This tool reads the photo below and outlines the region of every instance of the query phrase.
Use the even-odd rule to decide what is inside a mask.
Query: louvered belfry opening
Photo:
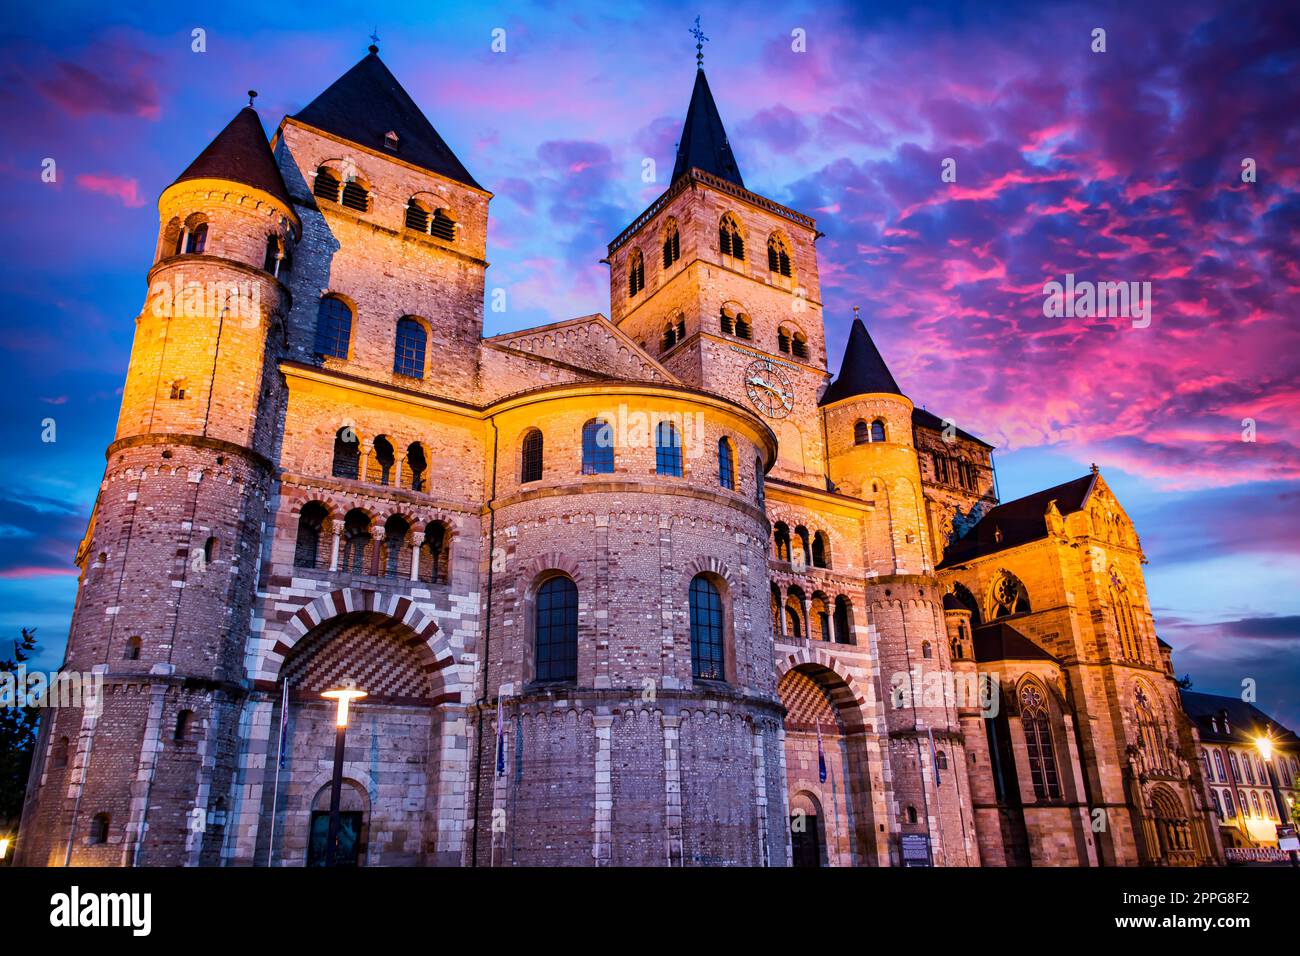
[[[328,169],[322,168],[317,171],[313,187],[313,195],[319,198],[323,198],[335,202],[339,200],[340,181]]]
[[[346,207],[358,211],[368,211],[369,191],[355,179],[343,185],[341,204]]]
[[[430,235],[448,242],[455,240],[455,223],[443,210],[439,209],[434,213],[429,229]]]
[[[430,216],[428,210],[413,201],[406,206],[405,221],[406,228],[418,232],[425,233],[429,231]]]

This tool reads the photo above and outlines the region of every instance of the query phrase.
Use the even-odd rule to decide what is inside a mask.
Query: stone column
[[[344,522],[341,520],[335,520],[331,522],[332,540],[332,547],[329,570],[332,572],[337,572],[339,568],[340,541],[344,528]]]
[[[592,854],[596,866],[609,866],[612,858],[612,806],[611,742],[613,717],[608,714],[593,717],[597,747],[595,758],[595,793]]]
[[[682,866],[684,853],[681,816],[682,812],[679,752],[680,717],[662,715],[666,803],[665,823],[666,861],[669,866]]]
[[[384,538],[385,530],[381,524],[376,523],[371,529],[372,545],[372,551],[369,564],[370,568],[369,573],[376,577],[380,575],[380,558],[381,546]]]
[[[411,532],[412,552],[410,581],[419,581],[419,575],[420,555],[424,540],[424,532]]]

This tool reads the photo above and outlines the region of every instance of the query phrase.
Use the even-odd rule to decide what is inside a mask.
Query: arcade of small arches
[[[155,257],[156,262],[168,257],[205,254],[211,239],[211,223],[204,213],[193,213],[183,219],[179,217],[173,217],[162,231]],[[275,278],[283,280],[292,268],[292,246],[298,240],[295,231],[287,222],[282,221],[282,228],[267,234],[260,269]]]
[[[386,435],[380,434],[371,439],[364,439],[352,425],[340,427],[335,435],[331,471],[333,477],[350,479],[383,486],[390,486],[415,491],[426,491],[429,456],[424,445],[420,441],[409,442],[404,454],[399,457],[392,439]]]
[[[859,445],[873,443],[884,442],[888,439],[884,419],[878,418],[869,423],[864,420],[856,421],[854,427],[854,444]]]
[[[796,568],[805,568],[809,567],[827,569],[831,568],[831,548],[829,536],[823,531],[819,530],[812,534],[802,525],[798,525],[792,530],[786,522],[779,520],[773,526],[773,556],[775,560],[789,563]]]
[[[355,170],[346,173],[341,171],[339,162],[328,162],[318,167],[313,176],[312,193],[316,197],[360,213],[374,212],[374,192],[367,177]],[[446,242],[455,242],[460,226],[452,210],[439,202],[438,198],[426,193],[417,193],[409,198],[400,211],[405,230],[433,237]],[[391,148],[396,148],[396,134],[389,132],[394,144]],[[352,166],[349,160],[345,165]]]
[[[325,570],[373,577],[446,584],[450,578],[452,529],[448,522],[395,513],[382,519],[363,508],[352,508],[341,515],[319,500],[310,500],[299,510],[294,555],[294,567],[306,570]]]
[[[771,586],[771,609],[773,633],[776,639],[818,640],[823,642],[850,645],[856,643],[853,631],[853,611],[851,599],[842,594],[832,597],[817,589],[808,597],[801,586],[794,584],[787,586],[783,598],[781,586],[774,582]]]

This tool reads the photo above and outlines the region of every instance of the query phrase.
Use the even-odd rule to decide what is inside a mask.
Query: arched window
[[[283,274],[287,274],[291,264],[291,258],[287,246],[277,234],[269,234],[267,240],[263,266],[263,270],[278,278]]]
[[[739,313],[736,317],[735,322],[735,334],[739,339],[748,340],[752,340],[753,335],[752,330],[752,325],[747,314],[743,313]]]
[[[392,480],[396,461],[395,449],[390,440],[384,435],[375,436],[368,462],[366,480],[372,483],[388,486]]]
[[[858,420],[854,426],[854,445],[866,444],[870,441],[868,425],[864,420]]]
[[[68,736],[61,736],[56,743],[52,750],[51,757],[51,769],[61,769],[66,768],[68,762],[70,743]]]
[[[721,437],[718,443],[718,455],[719,481],[720,487],[730,490],[735,490],[735,460],[734,451],[730,441],[725,437]]]
[[[923,641],[921,647],[922,657],[925,659],[932,659],[933,655],[932,646],[929,641]]]
[[[446,583],[450,577],[450,536],[445,525],[439,522],[429,522],[425,527],[421,568],[421,576],[430,583]]]
[[[671,422],[661,421],[656,428],[655,440],[656,444],[656,474],[674,477],[682,477],[683,471],[681,441],[676,427]]]
[[[881,419],[876,419],[871,424],[871,442],[882,442],[886,441],[886,430],[884,421]]]
[[[720,593],[716,585],[704,574],[696,576],[691,582],[689,590],[689,608],[692,668],[694,679],[725,680],[723,649],[724,611]]]
[[[722,255],[731,257],[737,260],[744,260],[744,243],[738,222],[731,213],[727,213],[722,218],[719,229],[719,248]]]
[[[946,753],[941,750],[937,750],[935,764],[937,769],[942,770],[948,769],[948,761]]]
[[[788,247],[780,236],[773,234],[768,241],[768,263],[770,272],[787,278],[792,275],[791,266],[791,259]]]
[[[141,658],[142,641],[139,636],[131,636],[128,640],[124,652],[124,659],[130,661],[137,661]]]
[[[304,506],[300,514],[295,545],[294,567],[313,569],[318,567],[321,535],[324,522],[328,515],[326,508],[318,502],[311,502]]]
[[[410,530],[410,523],[401,515],[392,515],[384,522],[383,559],[381,566],[381,574],[386,577],[398,578],[409,577],[410,566],[408,558],[407,537]]]
[[[1201,752],[1202,770],[1208,781],[1214,781],[1214,776],[1208,751],[1204,749]]]
[[[667,319],[662,339],[662,350],[666,351],[686,339],[686,326],[684,317],[680,312]]]
[[[680,259],[680,242],[679,231],[675,220],[670,219],[666,225],[663,242],[663,268],[668,268]]]
[[[1005,570],[1000,572],[990,591],[990,621],[1014,614],[1029,612],[1031,608],[1027,594],[1023,585],[1014,575]]]
[[[1250,791],[1250,798],[1252,810],[1252,815],[1256,818],[1262,819],[1263,817],[1259,800],[1258,795],[1255,791]]]
[[[1214,753],[1214,762],[1217,775],[1217,779],[1221,782],[1228,782],[1224,766],[1221,752],[1217,750]]]
[[[528,431],[524,436],[521,447],[521,483],[541,480],[543,471],[543,437],[541,431],[535,428]]]
[[[536,679],[540,681],[576,681],[578,640],[578,593],[575,583],[567,577],[555,576],[545,581],[537,591],[535,610]]]
[[[1059,799],[1061,795],[1054,752],[1046,697],[1044,692],[1034,683],[1026,682],[1020,690],[1021,717],[1027,749],[1031,779],[1036,797],[1040,799]]]
[[[792,334],[791,345],[791,351],[795,358],[807,358],[808,353],[806,336],[800,332],[796,332]]]
[[[582,431],[582,470],[584,474],[614,473],[614,436],[612,426],[602,419],[593,419],[584,424]]]
[[[790,338],[789,334],[784,327],[778,329],[778,348],[781,353],[790,353]]]
[[[910,805],[906,809],[906,819],[908,824],[916,824],[918,820],[917,810],[914,806]]]
[[[423,324],[410,316],[398,320],[396,328],[396,337],[393,369],[396,374],[411,378],[422,379],[425,368],[426,332]]]
[[[366,212],[369,208],[370,195],[367,186],[358,179],[354,178],[344,183],[340,202],[343,206],[357,211]]]
[[[829,557],[830,553],[828,536],[823,532],[819,531],[813,536],[811,557],[813,566],[819,568],[830,568],[830,563]]]
[[[327,167],[322,166],[317,169],[313,184],[313,195],[334,202],[338,202],[341,183],[337,175]]]
[[[643,290],[645,285],[645,278],[644,259],[639,249],[635,249],[630,252],[628,259],[628,280],[629,298],[637,295],[639,291]]]
[[[789,562],[791,558],[791,540],[788,525],[782,521],[778,521],[773,526],[773,537],[775,556],[775,560]]]
[[[1236,812],[1234,805],[1231,791],[1226,789],[1221,792],[1222,802],[1222,812],[1225,819],[1235,816]],[[1213,791],[1218,793],[1219,791]]]
[[[430,222],[429,231],[430,235],[447,242],[455,241],[456,221],[443,209],[436,209]]]
[[[334,448],[331,475],[335,477],[354,479],[359,478],[359,441],[355,431],[351,426],[344,426],[338,430],[334,443]]]
[[[819,593],[814,593],[809,608],[810,636],[820,640],[828,642],[832,641],[830,616],[824,596]]]
[[[338,357],[346,359],[349,353],[353,314],[348,305],[335,296],[326,296],[321,299],[318,312],[315,341],[315,351],[318,355]]]
[[[1168,765],[1166,749],[1163,744],[1160,726],[1156,712],[1144,687],[1140,683],[1135,690],[1135,705],[1138,733],[1138,741],[1143,755],[1146,770],[1164,770]]]
[[[836,643],[845,644],[854,644],[850,615],[850,601],[843,595],[838,595],[835,601],[834,612],[834,635]]]
[[[343,553],[341,562],[342,570],[354,574],[368,574],[367,559],[372,539],[370,527],[371,523],[370,516],[360,509],[352,509],[345,518],[342,546]]]
[[[1247,782],[1253,786],[1256,782],[1255,775],[1250,754],[1246,752],[1243,756],[1244,771]]]
[[[201,254],[205,251],[208,228],[208,223],[200,223],[185,231],[182,235],[182,247],[180,251],[184,254]]]
[[[104,812],[93,816],[91,823],[89,837],[89,843],[93,845],[101,845],[107,843],[110,824],[110,816]]]
[[[413,198],[408,201],[405,211],[405,225],[407,229],[428,235],[430,219],[430,211],[427,204]]]
[[[1239,762],[1235,751],[1229,750],[1229,759],[1234,781],[1238,782],[1242,780],[1242,776]]]
[[[414,442],[408,445],[402,486],[414,491],[425,491],[425,480],[428,459],[423,446],[418,442]]]
[[[764,475],[761,457],[755,457],[755,498],[760,508],[765,507],[765,498]]]
[[[174,729],[173,741],[178,742],[184,742],[190,739],[191,734],[193,715],[192,710],[184,709],[178,713]]]

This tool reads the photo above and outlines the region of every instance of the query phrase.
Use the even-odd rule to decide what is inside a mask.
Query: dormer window
[[[385,134],[384,141],[385,148],[396,153],[399,143],[399,135],[394,131],[390,130]]]

